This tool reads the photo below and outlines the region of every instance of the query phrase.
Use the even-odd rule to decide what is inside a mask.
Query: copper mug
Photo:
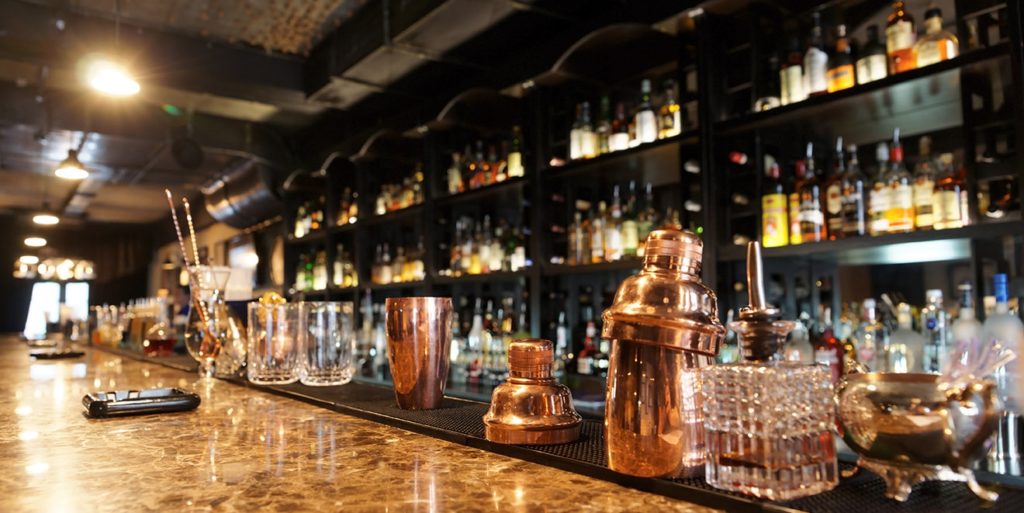
[[[403,409],[419,410],[439,408],[442,403],[449,367],[449,357],[452,333],[451,324],[453,307],[451,298],[425,297],[387,298],[385,305],[385,324],[388,358],[398,406]]]

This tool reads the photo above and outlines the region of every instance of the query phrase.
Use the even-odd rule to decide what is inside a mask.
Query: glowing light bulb
[[[90,64],[86,73],[86,81],[91,88],[107,95],[123,97],[137,94],[140,90],[140,86],[123,67],[111,61],[104,59],[97,59]]]
[[[59,224],[60,220],[57,216],[50,214],[35,214],[32,219],[35,224],[44,225],[54,225]]]
[[[45,238],[33,236],[25,239],[24,244],[29,247],[41,247],[46,246],[47,242]]]

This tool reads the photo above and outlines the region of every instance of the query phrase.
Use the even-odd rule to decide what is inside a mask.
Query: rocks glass
[[[297,382],[300,374],[300,303],[274,304],[263,304],[253,302],[248,304],[248,341],[247,376],[250,382],[257,384],[287,384]]]
[[[301,354],[300,367],[300,380],[303,384],[313,386],[323,386],[342,385],[351,381],[355,369],[353,364],[355,349],[354,326],[354,308],[352,302],[302,302],[300,306],[301,324],[299,345]]]

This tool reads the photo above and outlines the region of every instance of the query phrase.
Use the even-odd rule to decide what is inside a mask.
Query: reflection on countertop
[[[0,466],[5,469],[0,478],[0,511],[156,511],[205,510],[251,513],[257,511],[561,511],[623,511],[662,510],[707,513],[710,509],[358,419],[221,381],[200,385],[193,374],[91,350],[77,360],[32,362],[26,346],[13,337],[0,337]],[[204,402],[193,412],[101,420],[88,419],[82,414],[81,397],[90,391],[146,388],[174,386],[196,391]]]

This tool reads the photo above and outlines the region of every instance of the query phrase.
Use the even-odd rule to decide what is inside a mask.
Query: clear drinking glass
[[[226,339],[230,337],[233,331],[224,297],[224,291],[231,269],[224,267],[194,266],[188,268],[191,293],[191,307],[185,333],[186,346],[191,356],[199,362],[201,377],[212,378],[216,370],[216,363]]]
[[[300,335],[300,305],[296,303],[263,305],[256,301],[248,304],[248,337],[247,376],[250,382],[258,384],[283,384],[294,383],[299,379],[300,361],[299,343]]]
[[[300,332],[300,342],[301,362],[300,381],[304,384],[312,386],[323,386],[342,385],[351,381],[354,373],[354,365],[355,341],[353,328],[354,320],[354,307],[352,302],[302,302],[300,306],[301,325]]]

